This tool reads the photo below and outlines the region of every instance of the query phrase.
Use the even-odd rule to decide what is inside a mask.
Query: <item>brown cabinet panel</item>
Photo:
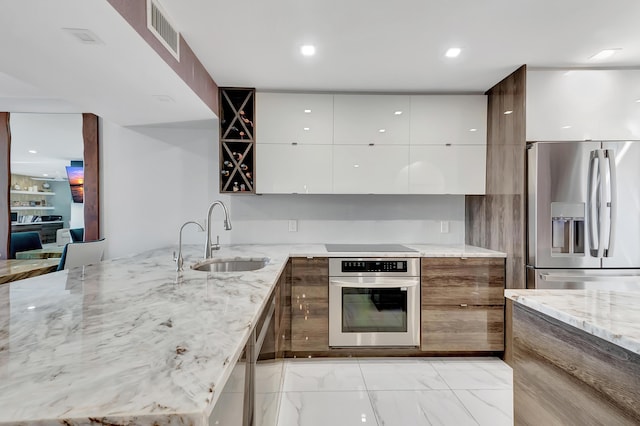
[[[278,284],[280,288],[279,297],[279,301],[276,307],[276,317],[279,323],[277,352],[279,358],[283,357],[285,352],[291,351],[291,261],[288,262],[279,279]]]
[[[504,351],[504,311],[503,306],[428,306],[422,308],[422,351],[450,351],[454,352],[469,351]]]
[[[328,341],[328,280],[328,258],[292,258],[291,263],[291,347],[292,352],[301,351],[325,351],[329,350]]]
[[[421,262],[422,286],[422,306],[433,305],[458,305],[462,304],[475,305],[504,305],[505,259],[499,258],[422,258]]]
[[[541,313],[513,302],[513,369],[515,425],[640,425],[640,355],[627,350]]]

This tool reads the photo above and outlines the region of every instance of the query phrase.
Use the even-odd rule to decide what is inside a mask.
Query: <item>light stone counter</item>
[[[628,292],[604,290],[505,290],[505,296],[513,301],[605,340],[640,355],[640,292]]]
[[[159,249],[129,258],[110,260],[94,266],[58,272],[0,286],[0,424],[40,425],[67,424],[205,425],[221,390],[248,339],[251,327],[257,320],[289,256],[354,256],[354,253],[327,253],[324,245],[253,245],[224,247],[213,255],[219,258],[250,257],[268,257],[271,261],[262,269],[253,272],[209,273],[190,270],[189,266],[200,258],[202,246],[198,245],[185,248],[185,272],[177,273],[171,257],[172,248]],[[504,254],[467,246],[430,246],[412,246],[423,256],[504,256]],[[402,256],[402,253],[357,253],[362,256]]]

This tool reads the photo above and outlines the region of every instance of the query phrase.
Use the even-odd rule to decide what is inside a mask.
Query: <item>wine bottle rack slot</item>
[[[255,193],[255,124],[255,89],[249,88],[220,88],[220,193]]]

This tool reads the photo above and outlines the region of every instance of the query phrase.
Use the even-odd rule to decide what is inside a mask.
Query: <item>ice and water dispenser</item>
[[[575,203],[551,202],[551,209],[552,233],[552,256],[584,256],[585,252],[585,203]]]

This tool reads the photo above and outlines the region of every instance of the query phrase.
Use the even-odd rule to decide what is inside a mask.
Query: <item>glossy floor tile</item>
[[[285,364],[284,383],[277,426],[358,425],[397,426],[446,425],[513,425],[512,369],[499,358],[370,358],[287,360]]]
[[[368,394],[364,391],[348,391],[344,392],[284,392],[282,396],[278,426],[333,426],[376,425],[376,420]]]
[[[283,392],[298,391],[360,391],[365,390],[365,385],[357,358],[351,359],[327,359],[293,360],[287,362],[285,368],[285,375],[283,387]]]

